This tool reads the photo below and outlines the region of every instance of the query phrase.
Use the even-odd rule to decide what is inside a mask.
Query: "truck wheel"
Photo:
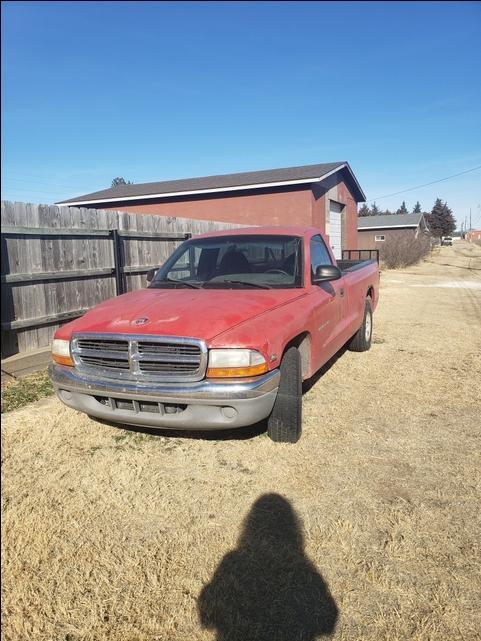
[[[302,388],[301,357],[297,348],[291,347],[285,352],[280,368],[281,377],[277,397],[272,412],[268,419],[268,435],[273,441],[278,442],[296,443],[300,439],[302,428]]]
[[[361,352],[369,350],[371,346],[372,330],[372,311],[369,297],[366,301],[365,306],[364,319],[361,327],[351,340],[348,346],[349,350],[357,352]]]

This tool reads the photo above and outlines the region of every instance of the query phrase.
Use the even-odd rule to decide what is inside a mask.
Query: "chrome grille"
[[[140,381],[144,379],[175,382],[200,380],[204,377],[207,363],[207,350],[203,341],[193,338],[128,335],[124,336],[101,334],[103,335],[74,335],[71,346],[72,356],[77,368],[94,375]]]

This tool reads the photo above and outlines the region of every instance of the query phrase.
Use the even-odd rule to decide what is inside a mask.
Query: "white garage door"
[[[326,232],[329,237],[329,242],[336,259],[342,259],[342,205],[336,202],[330,201],[329,220],[326,227]]]

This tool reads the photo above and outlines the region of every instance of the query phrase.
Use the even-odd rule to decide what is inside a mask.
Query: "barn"
[[[427,222],[423,213],[402,214],[380,215],[359,217],[358,222],[358,249],[371,249],[373,248],[382,249],[382,245],[387,239],[408,234],[415,240],[421,234],[429,234],[429,227]]]
[[[305,225],[319,228],[328,234],[335,256],[340,258],[343,248],[357,249],[357,203],[365,201],[365,196],[349,164],[344,161],[294,167],[138,184],[121,185],[69,199],[56,204],[63,205],[206,220],[253,225]]]

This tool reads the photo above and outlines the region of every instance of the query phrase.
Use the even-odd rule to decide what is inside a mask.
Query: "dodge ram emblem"
[[[136,319],[134,322],[135,325],[143,325],[148,323],[150,319],[143,317],[140,318]]]

